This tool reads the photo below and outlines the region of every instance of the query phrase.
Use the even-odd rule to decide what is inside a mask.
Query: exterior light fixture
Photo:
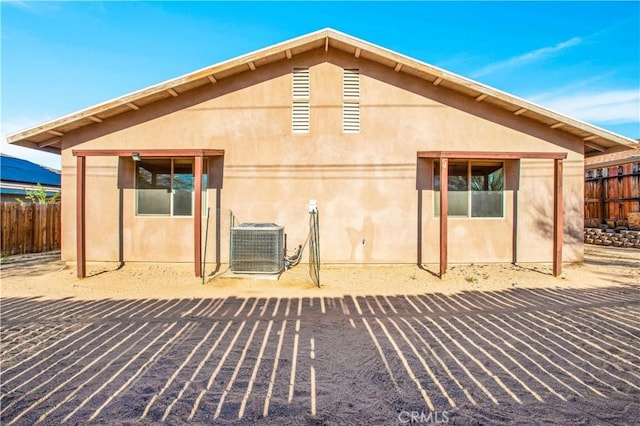
[[[134,161],[141,161],[141,158],[139,152],[132,152],[132,154],[131,155]]]

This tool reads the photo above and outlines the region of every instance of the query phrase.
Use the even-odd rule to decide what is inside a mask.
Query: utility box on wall
[[[230,268],[233,273],[257,273],[276,274],[281,272],[284,267],[284,227],[271,223],[244,223],[231,229],[230,254]]]

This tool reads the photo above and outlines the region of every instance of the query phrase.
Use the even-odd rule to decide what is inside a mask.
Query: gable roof
[[[308,51],[320,48],[341,50],[356,57],[376,62],[395,70],[421,78],[428,84],[445,87],[496,107],[541,123],[559,131],[566,132],[583,139],[585,146],[585,155],[593,155],[608,151],[635,147],[637,144],[634,140],[573,118],[555,112],[509,94],[447,71],[331,29],[324,29],[226,61],[181,76],[61,117],[9,135],[6,140],[10,143],[60,154],[62,136],[68,132],[87,126],[94,125],[117,115],[133,110],[137,110],[159,100],[177,96],[192,89],[213,83],[239,73],[251,71],[267,64],[295,56]]]
[[[628,163],[640,163],[640,144],[635,149],[606,154],[598,155],[585,159],[585,169],[589,170],[590,169],[620,165]],[[637,141],[640,142],[640,139]]]
[[[45,167],[32,162],[2,153],[0,165],[0,179],[4,182],[8,181],[14,183],[18,183],[28,185],[35,185],[39,183],[44,186],[60,187],[61,178],[60,174],[53,171]]]

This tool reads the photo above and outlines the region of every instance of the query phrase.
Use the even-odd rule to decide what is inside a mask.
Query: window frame
[[[134,161],[134,216],[139,217],[174,218],[193,218],[195,207],[195,187],[191,191],[190,215],[178,215],[174,214],[174,204],[175,190],[174,186],[175,180],[175,161],[191,160],[193,181],[195,185],[195,158],[191,157],[159,157],[157,158],[145,158],[140,161]],[[170,206],[168,214],[158,213],[139,213],[139,194],[138,190],[146,188],[139,188],[138,177],[138,167],[147,160],[170,160],[170,178],[169,199]],[[206,157],[203,162],[202,197],[202,216],[206,216],[206,212],[208,204],[208,189],[207,185],[208,175],[208,163]]]
[[[503,160],[482,159],[484,160],[449,160],[449,168],[454,163],[466,163],[466,181],[467,189],[460,192],[466,192],[467,201],[466,208],[467,212],[463,215],[453,215],[448,213],[448,218],[457,219],[488,220],[498,220],[506,218],[505,178],[506,162]],[[499,216],[473,216],[473,192],[485,192],[474,190],[472,180],[473,176],[472,172],[474,164],[488,162],[501,164],[503,179],[501,192],[502,194],[502,214]],[[440,199],[439,195],[442,182],[440,182],[440,173],[436,174],[436,168],[439,172],[439,165],[437,169],[435,164],[439,164],[439,160],[434,160],[432,164],[433,190],[433,218],[440,218]],[[436,190],[436,177],[439,185]],[[448,190],[450,195],[452,190]]]

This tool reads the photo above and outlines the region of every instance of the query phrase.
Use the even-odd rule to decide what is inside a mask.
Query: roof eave
[[[523,114],[527,117],[547,124],[550,128],[568,132],[582,138],[585,143],[585,153],[601,153],[621,146],[631,148],[637,146],[634,140],[550,110],[525,100],[469,79],[326,27],[321,30],[270,46],[148,87],[15,133],[9,134],[6,139],[10,143],[50,152],[60,153],[61,141],[65,130],[78,128],[104,121],[99,115],[122,110],[140,109],[143,99],[163,93],[168,97],[178,96],[177,90],[186,85],[208,80],[212,83],[217,83],[216,75],[220,74],[255,70],[257,65],[291,57],[304,51],[324,46],[326,51],[330,47],[345,50],[356,56],[390,65],[399,73],[405,67],[426,75],[425,80],[435,85],[441,85],[474,96],[476,100],[489,102],[493,99],[507,104],[513,113],[517,115]],[[31,141],[30,138],[42,139],[37,142]],[[79,124],[84,120],[87,124]]]

